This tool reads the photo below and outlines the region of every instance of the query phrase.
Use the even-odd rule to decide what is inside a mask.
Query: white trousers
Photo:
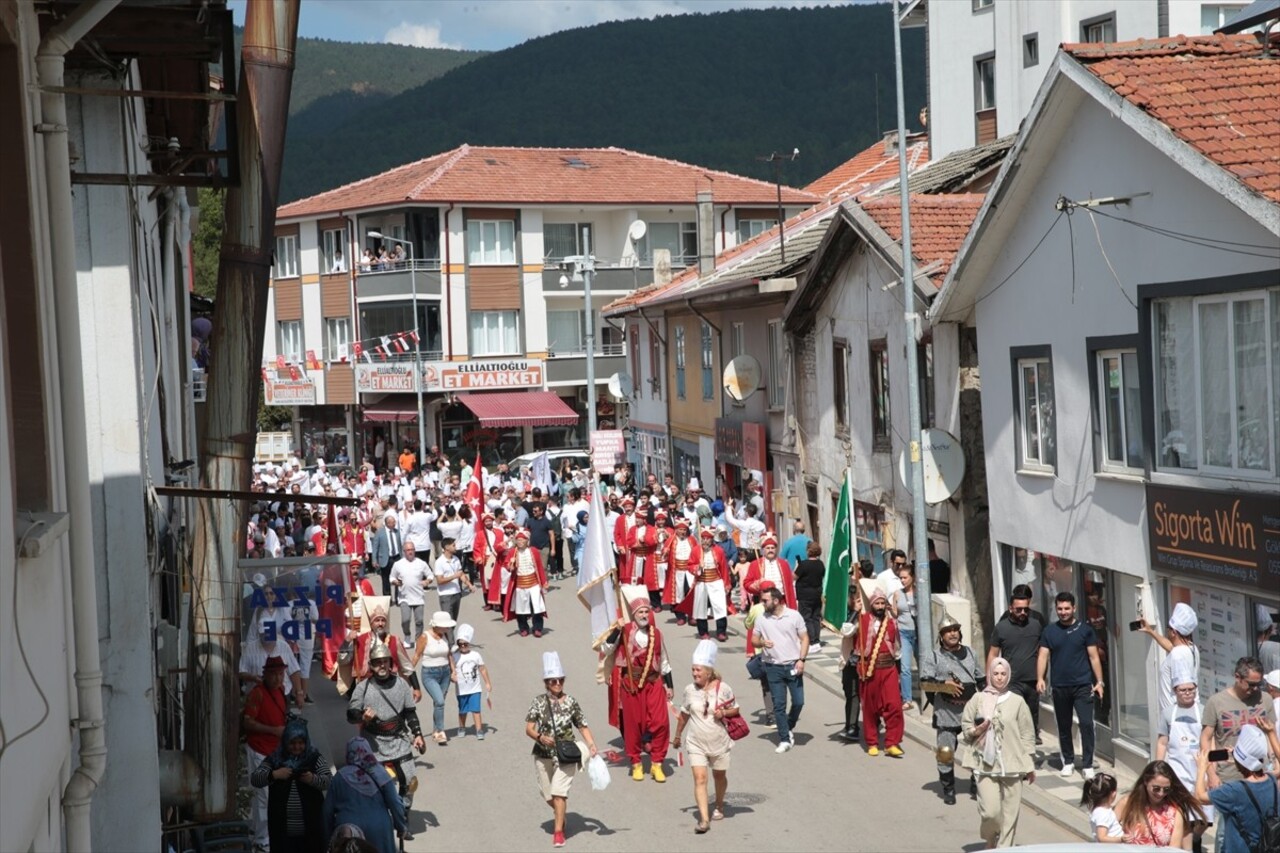
[[[255,845],[264,846],[269,846],[268,819],[267,815],[268,787],[261,788],[251,788],[250,803],[250,823],[253,829]],[[248,775],[252,774],[266,757],[256,751],[246,743],[244,747]]]
[[[696,586],[693,612],[695,620],[707,618],[708,609],[710,610],[712,618],[718,619],[727,618],[727,602],[725,586],[723,580],[719,579],[711,582],[703,582]]]
[[[541,586],[534,586],[526,588],[517,587],[515,591],[514,612],[519,615],[530,615],[536,613],[545,613],[546,609]]]

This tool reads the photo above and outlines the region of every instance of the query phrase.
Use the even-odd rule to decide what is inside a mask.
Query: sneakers
[[[1072,776],[1074,772],[1074,763],[1064,763],[1059,774],[1064,778],[1068,778]]]
[[[786,740],[779,743],[779,744],[775,749],[775,753],[780,754],[790,751],[793,747],[791,740]]]
[[[553,841],[553,846],[557,848],[565,846],[565,834],[561,831],[554,832]]]
[[[477,731],[476,736],[476,740],[481,741],[485,741],[485,733],[482,729]]]
[[[860,733],[855,725],[846,728],[839,733],[842,738],[849,740],[858,740],[860,737]]]
[[[467,729],[464,727],[459,727],[456,732],[455,737],[460,738],[465,738]]]
[[[722,632],[716,634],[716,640],[722,643],[726,642],[728,638],[726,634]]]
[[[904,751],[897,745],[888,747],[885,751],[889,757],[899,758],[904,756]]]
[[[1083,770],[1083,776],[1086,781],[1094,779],[1096,775],[1096,769],[1092,767],[1088,767]]]
[[[867,755],[873,757],[879,756],[880,752],[878,746],[870,746],[867,751]]]
[[[654,782],[663,783],[667,780],[661,764],[654,764],[651,769]]]

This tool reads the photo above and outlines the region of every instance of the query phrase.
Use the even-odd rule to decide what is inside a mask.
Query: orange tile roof
[[[864,191],[872,187],[899,178],[898,156],[896,150],[887,154],[885,143],[880,140],[805,187],[805,191],[826,197],[835,197]],[[912,171],[929,160],[929,149],[926,135],[908,133],[908,170]]]
[[[619,148],[530,148],[463,146],[283,206],[276,212],[279,219],[306,217],[415,202],[540,205],[571,203],[592,204],[693,204],[698,190],[712,190],[716,204],[776,204],[775,184]],[[812,193],[783,186],[782,203],[810,205],[819,199]]]
[[[941,285],[974,221],[986,195],[979,193],[931,195],[910,194],[910,205],[912,240],[912,255],[921,265],[940,264],[929,276],[937,287]],[[874,198],[861,203],[862,209],[895,241],[902,241],[900,197],[895,195]]]
[[[1280,57],[1263,58],[1261,44],[1254,34],[1190,36],[1101,44],[1066,44],[1061,48],[1129,102],[1170,128],[1175,135],[1253,190],[1273,202],[1280,202],[1280,79]]]

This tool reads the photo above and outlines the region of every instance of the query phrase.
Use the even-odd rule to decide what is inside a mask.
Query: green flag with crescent
[[[853,539],[851,523],[852,509],[849,475],[847,470],[843,481],[834,523],[833,535],[828,552],[828,562],[825,580],[824,620],[838,629],[848,618],[848,592],[853,551]]]

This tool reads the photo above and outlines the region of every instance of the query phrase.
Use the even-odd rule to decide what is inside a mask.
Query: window
[[[381,337],[394,335],[415,329],[413,302],[407,300],[400,302],[375,302],[362,304],[359,309],[360,315],[359,326],[363,340],[369,342],[368,347],[379,345]],[[417,326],[419,333],[419,346],[425,358],[440,358],[443,346],[440,304],[438,300],[418,299]],[[406,343],[413,343],[406,338]]]
[[[848,365],[850,354],[850,349],[847,341],[837,339],[833,346],[832,366],[833,370],[833,401],[836,431],[847,434],[849,427]]]
[[[747,219],[739,220],[737,224],[738,238],[738,242],[744,242],[753,238],[773,228],[777,227],[777,221],[775,217],[774,219]]]
[[[520,346],[518,312],[513,310],[505,311],[471,311],[471,355],[479,356],[520,354],[522,350]]]
[[[1115,24],[1114,13],[1081,21],[1080,27],[1080,37],[1082,42],[1092,43],[1115,42]]]
[[[350,359],[351,327],[350,317],[325,318],[325,358],[329,361],[344,361]]]
[[[781,408],[785,403],[785,371],[784,360],[786,356],[782,325],[781,321],[770,321],[768,325],[769,356],[768,375],[768,403],[770,408]]]
[[[698,255],[696,222],[658,222],[649,224],[645,237],[641,239],[639,246],[640,257],[647,262],[652,263],[654,250],[665,249],[670,251],[672,265],[683,266],[696,262]]]
[[[889,367],[886,338],[869,342],[869,358],[871,401],[871,411],[873,450],[880,451],[888,451],[892,448],[890,435],[891,423],[889,377]]]
[[[1039,61],[1038,52],[1038,33],[1023,35],[1023,58],[1024,68],[1037,66]]]
[[[1244,8],[1246,4],[1233,4],[1229,3],[1223,4],[1206,3],[1201,5],[1201,35],[1209,35],[1223,26]]]
[[[922,428],[932,428],[935,424],[935,393],[933,367],[933,353],[931,339],[926,339],[917,344],[917,359],[919,382],[919,402]]]
[[[345,229],[327,229],[322,232],[321,237],[322,263],[323,261],[322,273],[345,273],[348,269],[344,252],[345,242]]]
[[[641,381],[640,342],[640,331],[638,325],[630,325],[628,329],[628,335],[630,366],[631,372],[635,385],[638,391]]]
[[[871,560],[878,572],[883,567],[883,539],[884,513],[878,506],[854,501],[854,515],[857,558]]]
[[[277,353],[285,357],[286,361],[290,363],[301,363],[303,359],[303,341],[301,321],[278,321],[277,348]]]
[[[1140,388],[1137,351],[1132,347],[1092,346],[1091,378],[1093,387],[1093,405],[1099,470],[1124,472],[1143,468]]]
[[[1015,369],[1016,413],[1019,440],[1017,467],[1021,470],[1055,471],[1056,467],[1056,421],[1052,365],[1050,347],[1035,347],[1015,348],[1011,351]]]
[[[675,344],[675,360],[676,390],[677,398],[683,400],[686,395],[685,372],[685,333],[684,326],[674,326]]]
[[[977,12],[985,9],[992,8],[994,0],[972,0],[972,11]]]
[[[276,237],[276,248],[272,273],[272,278],[284,278],[297,277],[299,273],[298,243],[296,234]]]
[[[731,324],[730,333],[730,343],[731,357],[735,358],[746,353],[745,342],[745,324],[741,322],[735,322]]]
[[[989,54],[975,59],[974,76],[975,93],[974,97],[975,109],[975,133],[976,143],[980,145],[994,140],[999,132],[996,118],[995,63],[994,55]]]
[[[548,353],[564,355],[585,353],[585,344],[586,320],[584,310],[547,310],[548,334]]]
[[[512,265],[516,263],[515,246],[515,224],[513,220],[469,220],[467,233],[469,260],[470,265]]]
[[[1280,288],[1202,297],[1158,300],[1154,305],[1155,432],[1157,464],[1167,468],[1217,470],[1223,473],[1270,475],[1276,471],[1275,435],[1279,428],[1277,408],[1280,399]]]
[[[702,400],[713,400],[715,387],[714,376],[714,355],[712,345],[712,328],[705,321],[701,325],[700,338],[701,360]]]
[[[544,260],[553,263],[561,262],[565,257],[585,254],[582,238],[583,228],[587,230],[591,246],[595,244],[593,226],[589,223],[545,223],[543,227],[544,247]]]
[[[651,398],[661,397],[664,372],[664,367],[662,361],[661,347],[662,343],[656,332],[650,329],[650,346],[649,353],[650,357],[651,391]]]

